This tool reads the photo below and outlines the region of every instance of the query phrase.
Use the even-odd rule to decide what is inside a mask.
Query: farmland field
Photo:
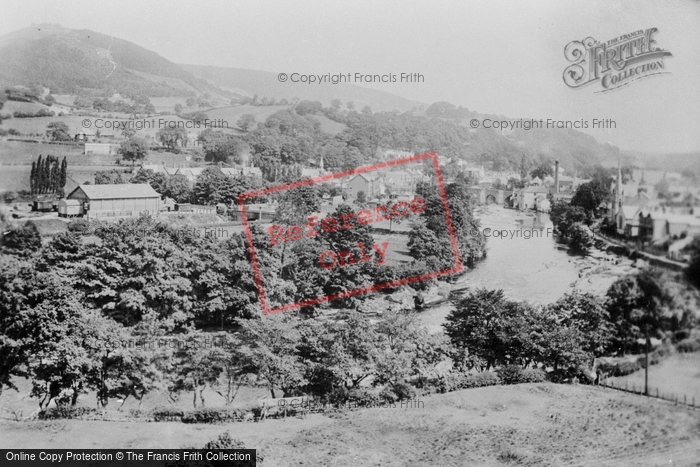
[[[668,397],[678,396],[683,401],[683,395],[687,396],[689,403],[695,396],[696,403],[700,406],[700,353],[680,353],[668,357],[657,365],[650,366],[649,375],[649,388],[652,395],[656,394],[656,390]],[[609,379],[618,384],[628,384],[630,388],[634,385],[638,388],[644,387],[644,371],[640,370],[630,375]]]
[[[207,111],[210,119],[222,119],[228,123],[229,128],[233,129],[237,128],[237,122],[240,117],[245,114],[250,114],[254,116],[257,122],[263,122],[272,114],[280,110],[288,109],[291,106],[261,106],[241,105],[232,107],[218,108]]]

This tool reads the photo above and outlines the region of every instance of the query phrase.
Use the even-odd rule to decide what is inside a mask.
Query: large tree
[[[63,122],[51,122],[47,127],[46,135],[53,141],[68,141],[72,140],[69,127]]]
[[[140,137],[133,136],[122,142],[118,151],[118,152],[124,160],[132,161],[132,165],[137,161],[145,159],[148,149],[148,143]]]

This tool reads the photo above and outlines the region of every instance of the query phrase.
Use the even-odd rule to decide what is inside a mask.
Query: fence
[[[683,405],[695,409],[700,407],[700,406],[696,404],[695,396],[688,398],[686,394],[682,394],[682,399],[677,393],[667,393],[661,392],[656,388],[649,388],[649,395],[644,394],[644,386],[640,384],[638,387],[636,383],[630,383],[626,380],[623,384],[614,380],[606,380],[608,379],[602,381],[599,385],[616,390],[659,399],[671,402],[677,405]]]

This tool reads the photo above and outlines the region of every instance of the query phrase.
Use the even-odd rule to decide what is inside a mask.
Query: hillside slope
[[[98,90],[106,93],[115,92],[130,96],[141,94],[152,97],[177,95],[182,96],[215,90],[204,82],[195,78],[192,74],[154,52],[127,41],[88,30],[74,30],[55,25],[41,24],[17,31],[0,38],[0,86],[38,84],[49,88],[53,94],[77,94],[86,89]]]
[[[269,420],[262,423],[234,423],[226,425],[187,425],[182,423],[92,422],[73,420],[45,422],[0,422],[0,448],[160,448],[200,446],[226,431],[249,447],[260,449],[265,458],[263,466],[440,466],[491,466],[514,465],[539,466],[655,466],[659,465],[692,466],[700,459],[700,412],[656,400],[591,386],[540,384],[525,384],[464,390],[421,398],[422,406],[366,409],[328,416],[312,414],[305,419]]]
[[[279,100],[284,98],[290,100],[296,97],[302,100],[318,100],[328,107],[333,99],[340,99],[344,106],[348,101],[354,102],[355,109],[359,110],[366,106],[370,106],[373,111],[390,111],[394,110],[407,111],[425,104],[397,96],[390,93],[349,84],[330,84],[326,83],[309,85],[304,83],[280,82],[277,73],[236,68],[229,68],[208,66],[181,65],[184,69],[199,77],[206,79],[215,86],[225,88],[233,92],[245,91],[251,97],[256,94],[260,97],[274,98]]]

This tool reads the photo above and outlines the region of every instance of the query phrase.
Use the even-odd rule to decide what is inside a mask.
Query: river
[[[477,214],[481,221],[482,230],[489,236],[487,240],[487,257],[457,280],[456,287],[502,289],[509,299],[537,304],[551,303],[575,289],[602,295],[618,276],[632,271],[632,263],[596,250],[587,256],[570,254],[566,246],[558,243],[552,232],[553,226],[548,214],[540,213],[527,215],[523,212],[492,205],[481,207]],[[452,307],[448,302],[428,309],[420,313],[419,320],[433,331],[437,331]]]

